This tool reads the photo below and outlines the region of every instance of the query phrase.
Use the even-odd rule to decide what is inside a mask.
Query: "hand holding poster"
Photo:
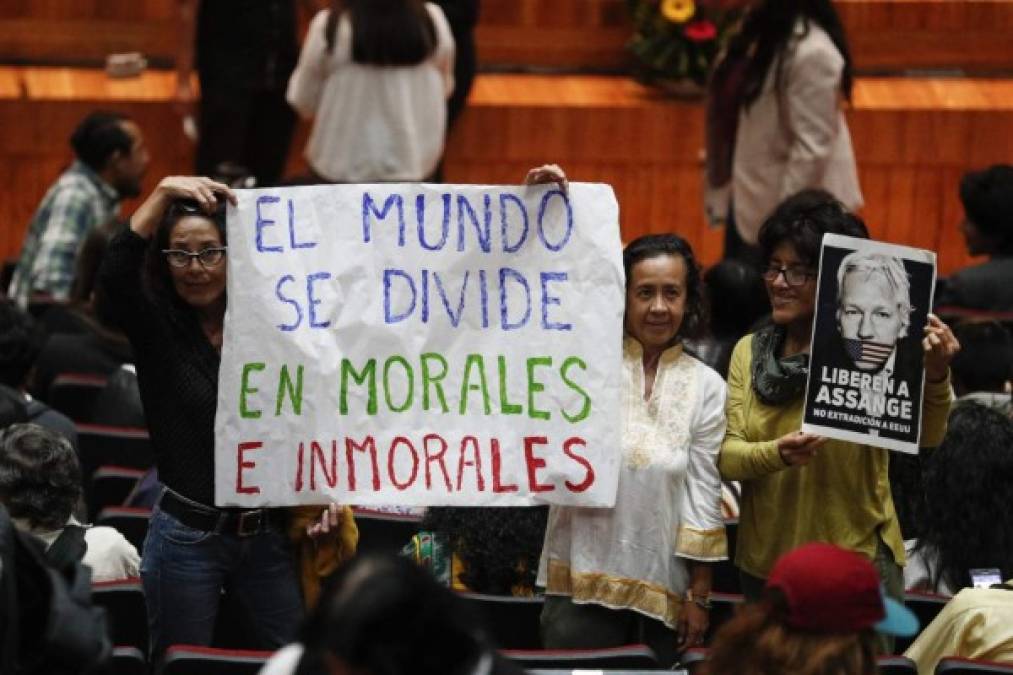
[[[924,379],[922,336],[935,284],[935,253],[927,251],[867,240],[829,234],[822,239],[817,301],[802,430],[828,437],[917,454],[921,423]]]
[[[439,186],[390,184],[303,187],[238,191],[239,204],[228,209],[228,299],[216,421],[216,505],[283,505],[335,501],[358,504],[449,505],[560,503],[607,506],[615,500],[620,425],[618,389],[624,297],[617,206],[610,187],[572,183],[568,194],[551,186],[513,187]]]

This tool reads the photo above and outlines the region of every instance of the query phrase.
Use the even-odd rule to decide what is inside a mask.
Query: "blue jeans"
[[[263,649],[276,649],[294,640],[304,612],[292,550],[285,534],[272,528],[257,535],[245,537],[190,528],[156,506],[152,514],[144,547],[141,576],[147,604],[152,660],[159,659],[167,647],[176,644],[210,645],[223,588],[227,587],[249,611]]]

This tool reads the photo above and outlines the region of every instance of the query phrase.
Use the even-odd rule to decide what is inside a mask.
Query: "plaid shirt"
[[[68,298],[74,275],[74,268],[79,247],[91,230],[107,223],[118,215],[119,197],[117,191],[85,164],[76,160],[58,179],[46,194],[30,224],[10,287],[9,296],[21,306],[26,308],[30,294],[38,292],[47,293],[60,301]]]

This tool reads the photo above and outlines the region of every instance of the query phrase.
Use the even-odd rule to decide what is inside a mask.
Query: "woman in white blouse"
[[[674,662],[680,650],[701,643],[708,626],[711,562],[726,559],[726,540],[720,505],[721,485],[716,463],[725,428],[725,383],[717,373],[682,350],[681,338],[694,336],[703,326],[704,318],[700,272],[689,245],[677,235],[645,235],[629,244],[624,251],[627,291],[623,361],[623,426],[622,461],[616,505],[613,509],[551,506],[537,583],[546,588],[546,602],[541,621],[545,648],[598,648],[633,643],[648,643],[666,666]]]
[[[317,179],[330,182],[422,181],[434,173],[443,151],[446,123],[446,100],[453,91],[454,41],[447,21],[439,6],[419,0],[332,0],[331,7],[318,13],[311,22],[296,70],[288,83],[287,100],[302,117],[316,119],[304,154]]]

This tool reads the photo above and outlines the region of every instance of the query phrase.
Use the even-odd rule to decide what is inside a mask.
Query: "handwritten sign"
[[[617,206],[611,189],[605,185],[571,184],[568,195],[554,186],[500,187],[383,184],[239,190],[239,204],[228,211],[228,299],[216,421],[216,505],[288,505],[331,501],[369,505],[520,505],[546,502],[598,506],[614,504],[620,443],[619,391],[624,297]]]
[[[934,252],[838,235],[825,235],[821,251],[818,294],[802,430],[833,438],[910,453],[918,453],[924,382],[923,352],[921,342],[935,284],[935,256]]]

